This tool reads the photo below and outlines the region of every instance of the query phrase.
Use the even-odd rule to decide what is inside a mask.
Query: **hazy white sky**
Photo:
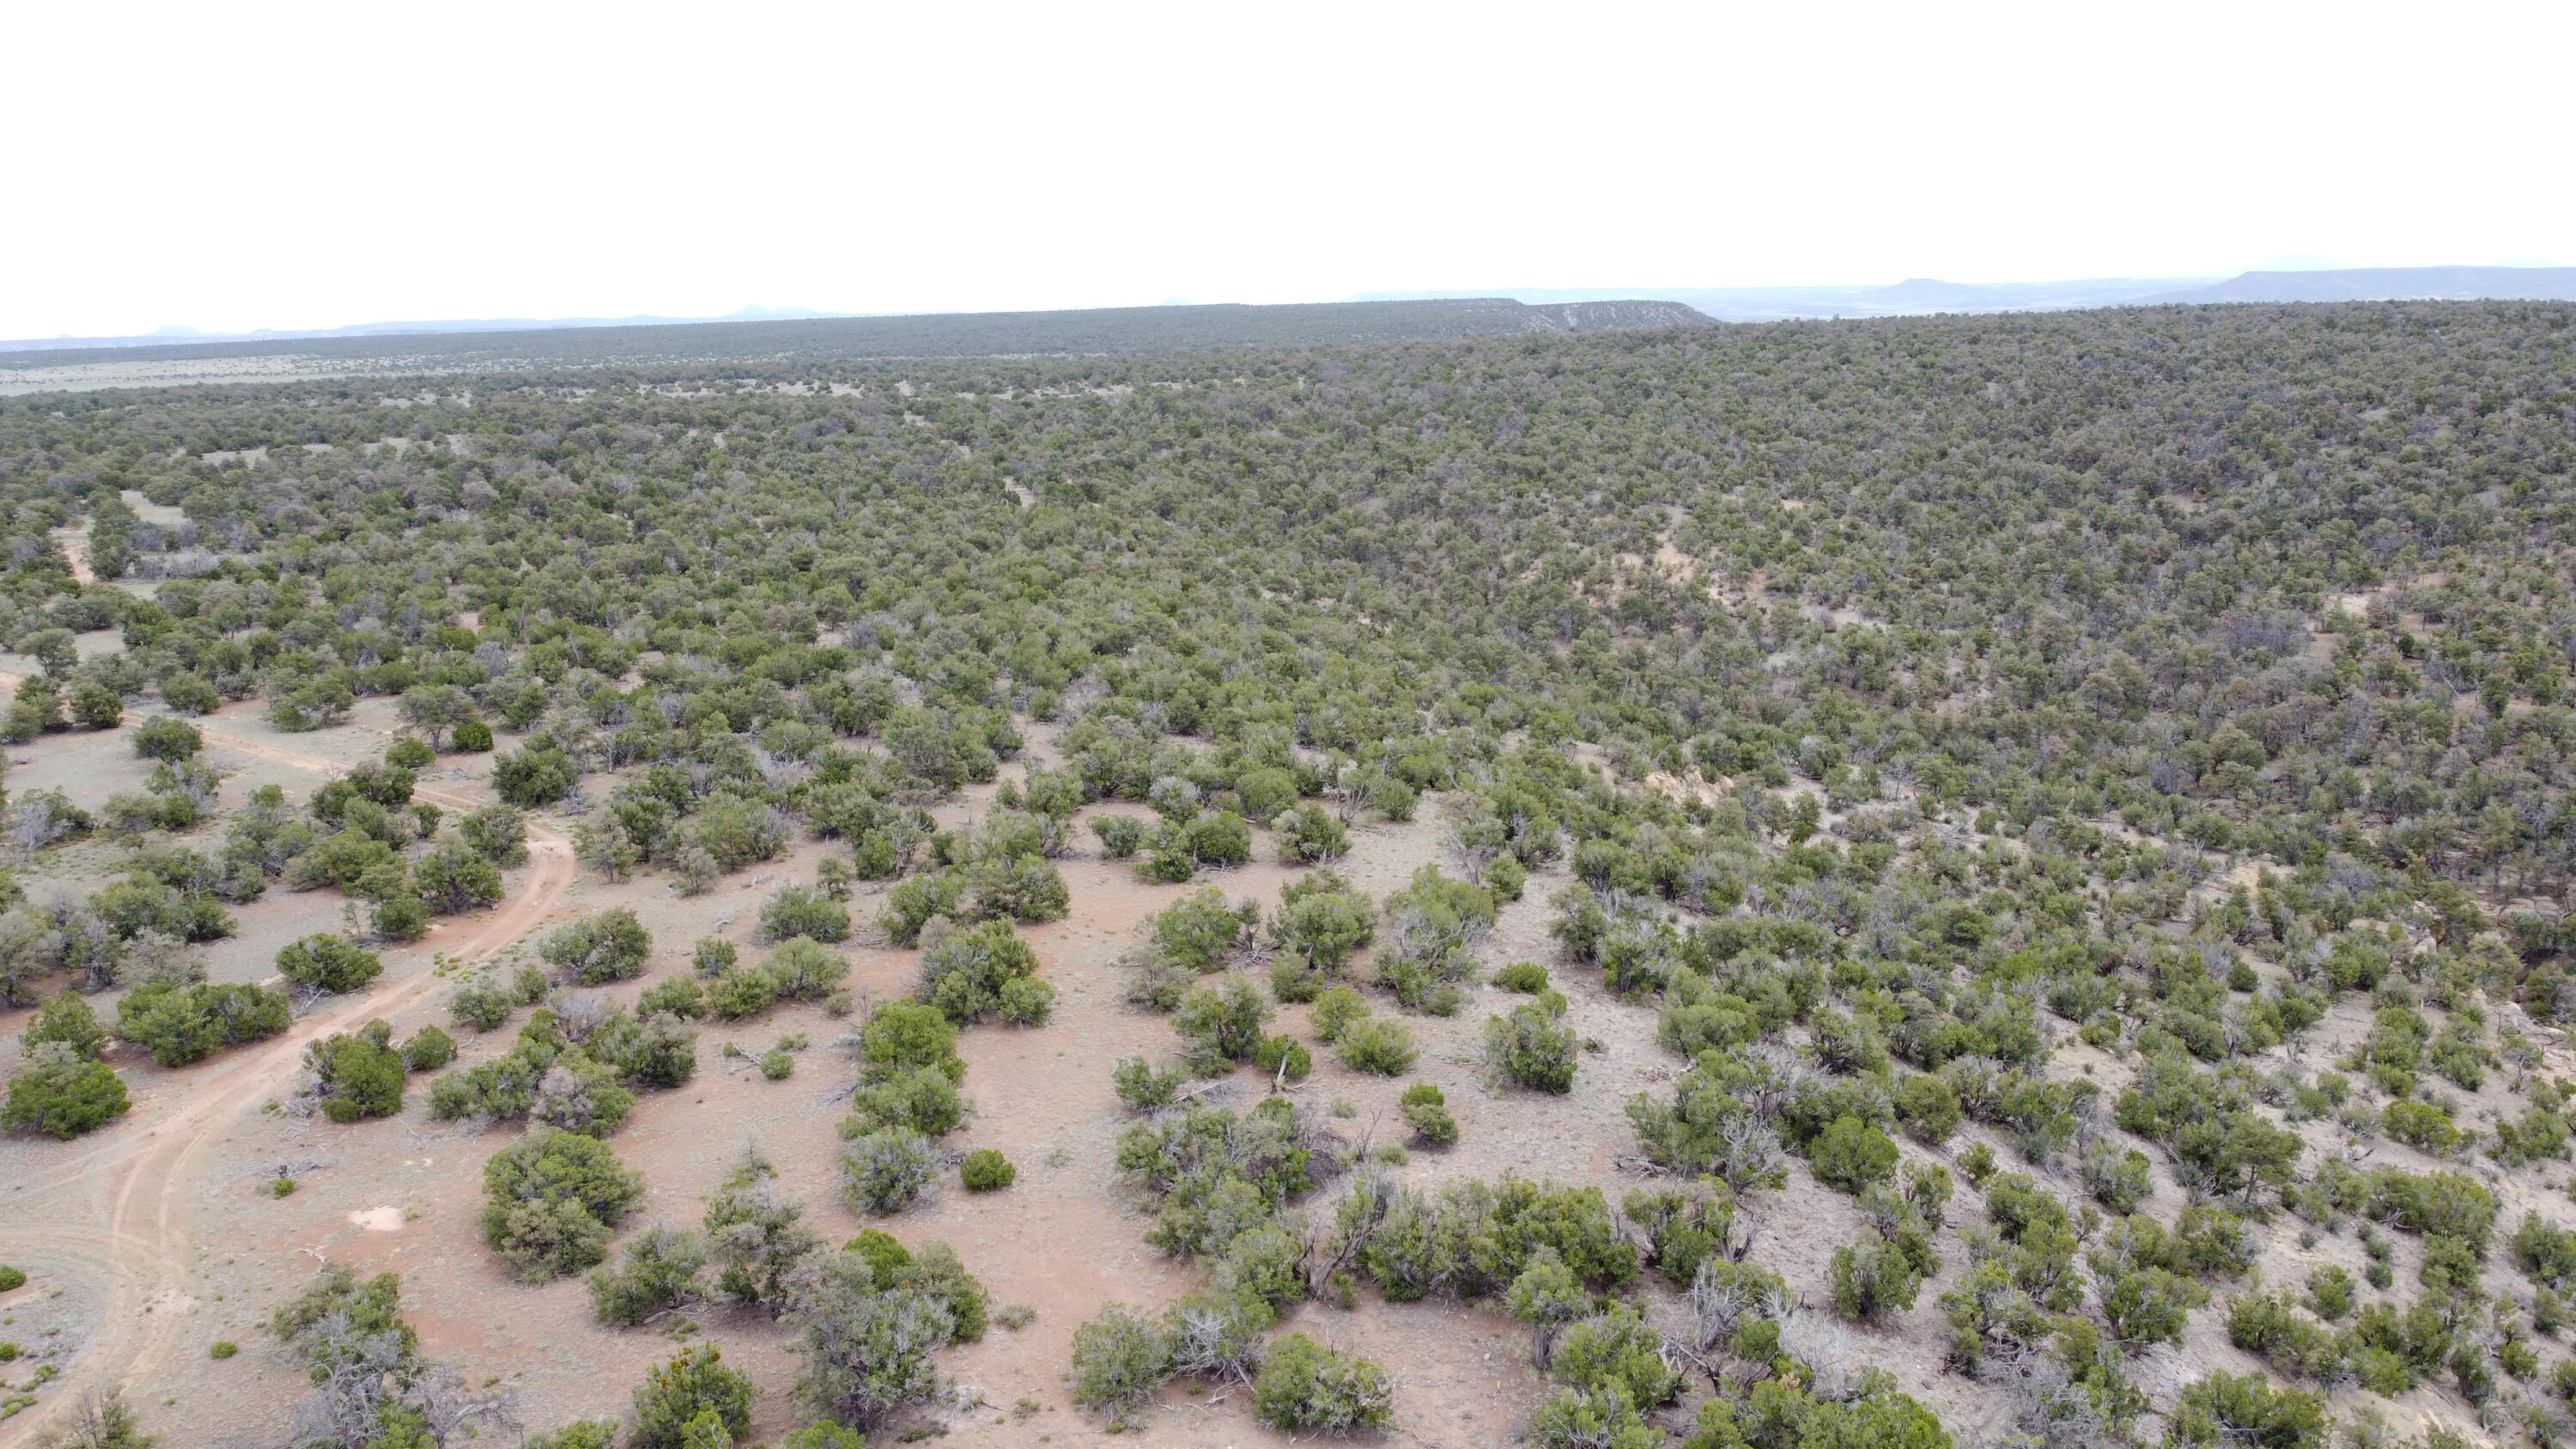
[[[1128,4],[237,4],[26,4],[12,11],[0,337],[333,325],[383,319],[722,313],[750,303],[880,311],[1335,299],[1361,291],[2209,275],[2299,253],[2339,265],[2576,261],[2576,188],[2567,185],[2567,73],[2576,5],[2549,3],[1792,3],[1660,5]]]

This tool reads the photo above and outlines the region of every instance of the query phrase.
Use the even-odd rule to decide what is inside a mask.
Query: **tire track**
[[[190,1229],[204,1168],[232,1125],[280,1092],[299,1069],[306,1044],[392,1012],[429,991],[433,978],[417,973],[361,996],[332,1000],[277,1039],[225,1055],[174,1084],[186,1097],[158,1120],[121,1122],[104,1129],[98,1147],[61,1165],[59,1173],[12,1196],[10,1224],[0,1234],[17,1260],[103,1285],[97,1329],[50,1387],[47,1406],[0,1427],[0,1443],[23,1443],[87,1392],[144,1379],[192,1343],[188,1315],[156,1308],[186,1302],[197,1253]],[[476,962],[532,932],[558,907],[576,874],[571,845],[558,831],[529,822],[530,874],[513,900],[479,919],[454,919],[432,932],[420,946]],[[207,741],[261,759],[327,775],[341,772],[340,762],[200,726]],[[443,790],[415,789],[416,799],[469,810],[484,803]],[[90,1202],[104,1200],[103,1212],[83,1211]]]

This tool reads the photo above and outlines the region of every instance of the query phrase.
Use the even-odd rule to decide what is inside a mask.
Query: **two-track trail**
[[[48,1410],[0,1426],[0,1444],[21,1442],[87,1392],[144,1384],[176,1353],[198,1351],[185,1311],[199,1251],[191,1230],[207,1161],[241,1117],[282,1096],[297,1074],[308,1043],[396,1011],[431,988],[434,978],[417,970],[362,995],[329,999],[282,1037],[193,1066],[151,1105],[91,1135],[77,1155],[48,1163],[35,1181],[12,1185],[0,1199],[0,1237],[13,1261],[56,1277],[96,1284],[102,1302],[97,1330],[46,1393]],[[543,923],[574,880],[575,862],[569,844],[558,832],[532,821],[529,827],[530,871],[516,896],[490,913],[448,921],[420,945],[471,962],[500,950]],[[247,755],[324,774],[340,773],[340,763],[206,728],[206,741]],[[416,798],[451,808],[471,809],[485,803],[439,790],[417,789]]]

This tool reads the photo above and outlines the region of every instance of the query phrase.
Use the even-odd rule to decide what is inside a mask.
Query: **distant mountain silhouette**
[[[2434,267],[2345,269],[2313,271],[2253,271],[2210,286],[2173,291],[2138,299],[2145,304],[2269,303],[2374,300],[2458,300],[2489,299],[2576,300],[2576,268],[2441,266]]]
[[[2065,310],[2136,305],[2426,299],[2576,299],[2576,268],[2430,267],[2307,271],[2254,271],[2231,278],[2102,278],[2030,283],[1960,283],[1918,276],[1892,285],[1824,285],[1726,288],[1501,289],[1500,294],[1534,306],[1555,306],[1614,297],[1676,300],[1722,322]],[[1370,294],[1361,300],[1411,300],[1452,294]]]

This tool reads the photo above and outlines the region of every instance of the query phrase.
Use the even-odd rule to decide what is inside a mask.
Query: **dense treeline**
[[[2576,633],[2556,555],[2570,455],[2566,308],[2500,304],[1949,319],[1125,362],[1025,361],[837,368],[856,395],[746,381],[681,392],[603,376],[487,387],[462,400],[389,408],[370,384],[14,402],[4,417],[16,643],[59,627],[122,625],[135,644],[122,686],[180,674],[325,718],[352,694],[452,687],[512,725],[573,713],[567,747],[676,756],[708,731],[870,728],[901,705],[959,719],[1105,694],[1111,715],[1240,748],[1315,748],[1449,778],[1515,734],[1602,743],[1624,770],[1822,781],[1841,803],[1896,788],[2000,808],[2015,819],[2115,816],[2157,835],[2547,892],[2566,877],[2564,682]],[[95,511],[108,573],[195,548],[226,557],[151,607],[76,589],[41,531]],[[119,517],[128,486],[189,511],[176,531]],[[651,650],[641,690],[611,690]]]

